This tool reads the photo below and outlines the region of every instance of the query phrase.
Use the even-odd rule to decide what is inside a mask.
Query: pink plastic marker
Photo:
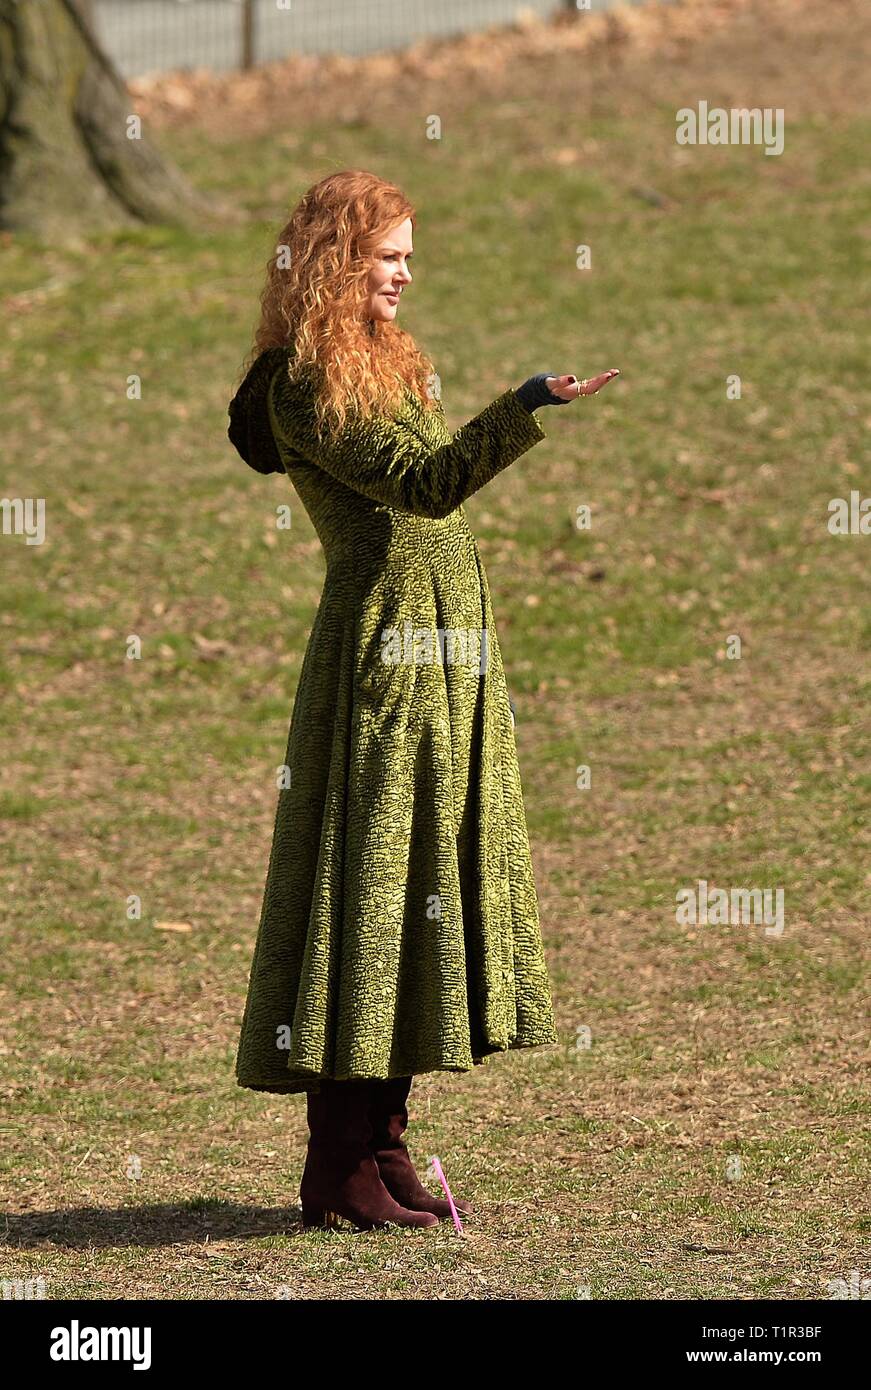
[[[447,1200],[449,1204],[455,1227],[459,1234],[463,1234],[463,1229],[448,1185],[440,1162],[437,1156],[432,1156],[431,1161],[437,1176],[444,1190]]]

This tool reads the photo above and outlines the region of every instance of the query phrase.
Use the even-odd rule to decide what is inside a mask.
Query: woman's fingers
[[[579,395],[592,395],[597,393],[601,388],[620,374],[618,369],[611,369],[592,378],[586,379],[579,383],[578,392]]]
[[[555,395],[564,400],[574,400],[580,395],[594,395],[606,384],[620,374],[619,369],[611,369],[592,378],[580,381],[573,375],[569,374],[556,377],[546,377],[546,384],[549,390]]]

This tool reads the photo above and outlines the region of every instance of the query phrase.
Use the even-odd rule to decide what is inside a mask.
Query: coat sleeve
[[[535,415],[528,412],[513,390],[506,391],[456,432],[451,440],[433,450],[400,422],[383,416],[351,423],[329,446],[317,437],[311,391],[278,373],[270,392],[270,413],[276,438],[309,463],[317,465],[347,487],[383,505],[424,517],[443,518],[546,435]]]

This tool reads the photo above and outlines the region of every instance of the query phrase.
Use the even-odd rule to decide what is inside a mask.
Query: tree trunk
[[[135,131],[131,98],[123,82],[89,28],[75,0],[0,0],[0,228],[57,236],[87,228],[158,222],[189,226],[233,215],[228,209],[196,192],[176,168],[164,161],[145,138],[129,138]]]

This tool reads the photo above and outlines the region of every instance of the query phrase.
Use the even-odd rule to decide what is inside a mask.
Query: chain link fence
[[[341,53],[355,55],[400,48],[422,37],[446,36],[513,22],[523,12],[549,17],[559,10],[598,10],[611,8],[616,0],[525,0],[410,0],[89,0],[87,7],[100,42],[124,77],[137,77],[152,72],[197,68],[226,70],[279,60],[295,53]],[[641,3],[645,0],[623,0],[623,3]]]

